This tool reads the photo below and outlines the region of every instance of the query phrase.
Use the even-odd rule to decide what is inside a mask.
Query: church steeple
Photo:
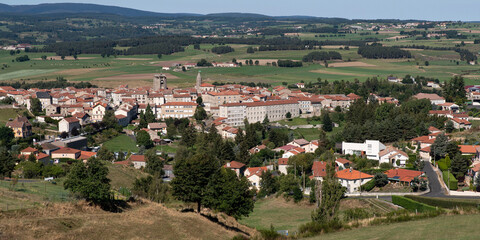
[[[199,71],[196,79],[196,84],[195,88],[197,89],[198,92],[200,89],[200,87],[202,83],[201,71]]]

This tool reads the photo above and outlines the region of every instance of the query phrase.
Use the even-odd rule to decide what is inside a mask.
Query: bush
[[[480,201],[475,199],[466,199],[436,198],[417,196],[411,195],[413,196],[406,196],[407,198],[426,204],[433,206],[451,209],[454,209],[458,207],[463,208],[467,207],[468,208],[476,208],[480,205]]]
[[[361,190],[364,191],[371,191],[375,186],[375,179],[372,179],[366,183],[362,185],[361,186]]]
[[[432,206],[422,203],[413,200],[405,197],[399,196],[392,196],[392,203],[393,203],[411,211],[425,212],[432,211],[436,211],[436,208]]]
[[[442,171],[447,171],[448,169],[447,164],[445,162],[439,161],[438,164],[439,169]]]
[[[297,186],[297,187],[293,189],[293,198],[295,203],[296,203],[300,202],[303,198],[303,194],[301,189]]]
[[[358,220],[372,217],[372,214],[366,210],[362,208],[355,208],[351,209],[348,209],[344,211],[344,221],[347,221]]]
[[[307,223],[299,227],[299,231],[302,235],[302,237],[314,236],[314,235],[322,233],[328,233],[339,230],[343,227],[343,224],[338,220],[331,220],[333,221],[325,222],[315,222],[317,221]]]
[[[445,183],[450,190],[457,190],[458,188],[458,182],[452,173],[447,171],[442,171],[443,179]],[[450,182],[447,181],[451,180],[450,181]]]

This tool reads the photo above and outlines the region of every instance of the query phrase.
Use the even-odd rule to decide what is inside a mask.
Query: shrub
[[[323,233],[327,233],[339,230],[343,227],[343,224],[338,220],[331,220],[333,221],[325,222],[315,222],[317,221],[307,223],[299,227],[299,231],[303,237],[313,236],[317,234]]]
[[[454,176],[451,172],[444,171],[442,172],[443,178],[443,179],[445,183],[450,190],[457,190],[458,188],[458,182]]]
[[[445,162],[441,161],[439,161],[438,164],[439,169],[442,171],[447,171],[448,169],[447,164]]]
[[[480,205],[480,201],[475,199],[467,199],[435,198],[419,196],[415,196],[411,195],[413,196],[406,196],[407,198],[426,204],[433,206],[451,209],[454,209],[458,207],[463,208],[476,208]]]
[[[413,200],[405,197],[399,196],[392,196],[392,203],[393,203],[411,211],[425,212],[432,211],[436,211],[436,208],[432,206],[422,203]]]
[[[375,186],[375,179],[373,179],[371,180],[366,183],[362,185],[361,186],[361,190],[364,191],[371,191]]]
[[[349,221],[363,219],[372,217],[372,214],[366,210],[362,208],[355,208],[351,209],[348,209],[344,211],[344,221]]]

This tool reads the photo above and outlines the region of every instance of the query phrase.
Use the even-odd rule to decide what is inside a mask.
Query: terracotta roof
[[[167,127],[166,123],[162,123],[164,122],[160,123],[148,123],[148,127],[151,129],[156,129],[165,128]]]
[[[431,126],[428,128],[428,131],[432,132],[436,131],[434,132],[439,131],[440,131],[438,128]]]
[[[462,152],[462,154],[476,154],[477,152],[477,148],[480,147],[480,146],[474,145],[459,145],[460,149],[460,152]]]
[[[288,165],[288,158],[279,158],[278,160],[278,164],[281,165]]]
[[[418,151],[425,152],[429,153],[431,150],[430,146],[428,146],[426,147],[421,149]]]
[[[374,176],[355,170],[351,169],[346,169],[339,171],[336,173],[336,177],[340,179],[352,180],[365,179],[369,178],[373,178]]]
[[[291,104],[298,104],[298,101],[292,100],[278,100],[274,101],[269,101],[261,102],[263,101],[258,102],[242,103],[228,103],[221,106],[224,106],[226,107],[239,106],[253,107],[264,106],[280,105]]]
[[[129,159],[131,161],[141,162],[145,162],[146,160],[145,161],[145,156],[143,155],[131,155]]]
[[[326,162],[320,161],[315,161],[312,166],[312,172],[314,177],[325,177],[326,175]]]
[[[163,106],[195,106],[198,104],[191,102],[169,102],[162,105]]]
[[[79,122],[79,120],[75,117],[71,117],[67,118],[65,118],[63,119],[69,123]]]
[[[235,161],[232,161],[224,165],[225,168],[238,169],[239,169],[245,166],[245,164]]]
[[[417,99],[421,99],[438,100],[445,100],[444,98],[439,96],[436,94],[420,93],[416,94],[418,95],[412,96]]]
[[[379,152],[379,156],[382,157],[388,154],[395,153],[395,155],[398,154],[400,154],[406,157],[409,157],[407,156],[409,155],[404,152],[392,146],[387,146],[385,149]]]
[[[418,177],[422,175],[424,173],[420,171],[409,170],[405,169],[391,169],[385,172],[388,178],[398,179],[399,181],[406,182],[410,182],[416,177]]]
[[[246,170],[247,171],[251,174],[250,175],[246,177],[248,178],[254,175],[260,176],[269,169],[265,166],[266,167],[251,167]]]
[[[60,154],[69,154],[76,153],[74,154],[81,152],[80,150],[75,149],[67,147],[63,147],[57,150],[53,151],[53,153]]]
[[[341,163],[344,164],[352,164],[352,162],[344,158],[337,158],[336,161]]]
[[[40,160],[48,157],[49,159],[50,156],[48,154],[42,153],[41,152],[37,154],[36,157],[37,160]]]
[[[81,154],[79,158],[79,159],[84,160],[86,160],[90,158],[91,157],[96,156],[97,153],[96,152],[82,151],[81,150]]]
[[[30,147],[28,147],[20,151],[22,153],[29,153],[38,152],[38,150],[34,148]]]

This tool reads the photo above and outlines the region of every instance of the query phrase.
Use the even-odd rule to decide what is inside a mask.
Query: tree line
[[[340,53],[335,51],[325,51],[319,52],[321,51],[315,51],[317,52],[312,52],[304,56],[302,59],[303,62],[323,61],[326,60],[335,60],[342,59],[342,57]]]
[[[48,81],[28,82],[24,81],[20,82],[19,81],[10,83],[6,82],[4,82],[0,83],[1,86],[10,86],[17,89],[29,89],[33,88],[46,89],[59,88],[74,87],[79,89],[86,88],[96,88],[97,86],[92,84],[89,82],[68,82],[66,78],[61,77],[57,77],[56,81]]]
[[[361,55],[362,57],[372,59],[398,58],[411,58],[412,56],[410,52],[405,50],[403,50],[397,47],[385,47],[380,44],[374,44],[370,45],[360,46],[357,52],[357,53]]]

